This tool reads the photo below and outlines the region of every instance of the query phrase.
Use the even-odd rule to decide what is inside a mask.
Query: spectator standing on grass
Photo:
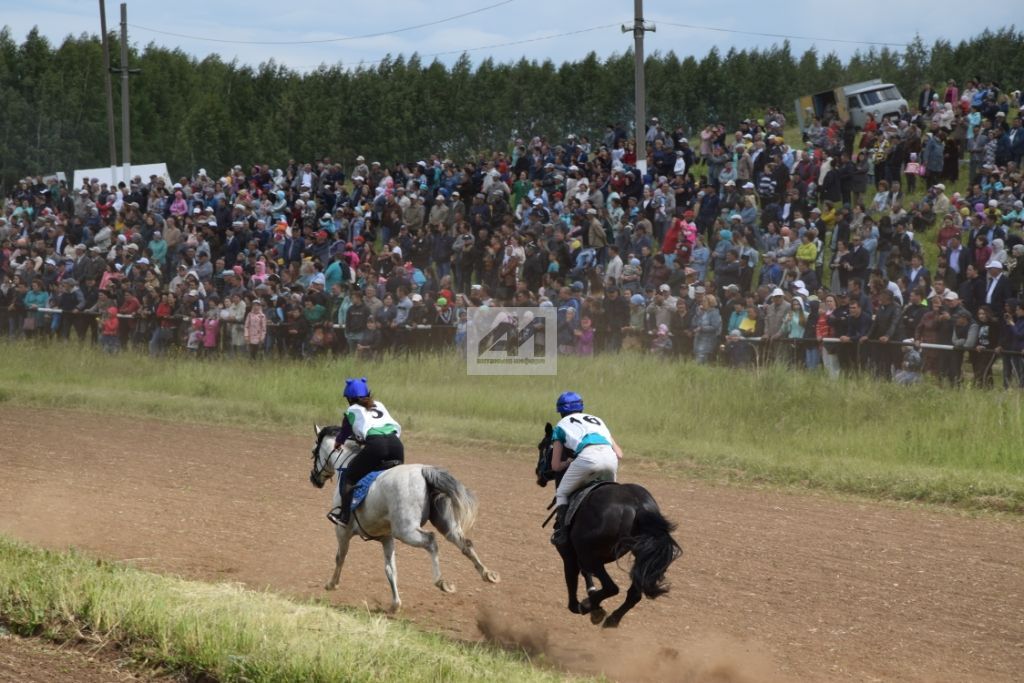
[[[118,333],[119,329],[119,321],[117,308],[113,306],[109,306],[103,312],[101,316],[101,323],[100,346],[106,353],[115,354],[120,350],[120,341]]]
[[[216,356],[218,351],[218,345],[220,341],[220,326],[221,322],[218,308],[214,305],[206,313],[203,322],[203,344],[202,353],[204,357],[209,358]]]
[[[246,317],[244,325],[244,337],[249,350],[250,359],[255,360],[262,355],[262,351],[267,335],[267,318],[263,311],[263,303],[258,299],[253,301],[250,312]]]
[[[713,356],[717,348],[722,326],[721,314],[718,308],[718,300],[714,295],[705,294],[697,312],[695,313],[692,324],[692,329],[694,333],[694,349],[695,359],[698,364],[706,364]]]

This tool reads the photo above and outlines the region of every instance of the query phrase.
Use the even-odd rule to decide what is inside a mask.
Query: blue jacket
[[[933,136],[929,138],[924,150],[923,159],[927,170],[931,172],[941,172],[943,169],[943,158],[944,146],[937,136]]]

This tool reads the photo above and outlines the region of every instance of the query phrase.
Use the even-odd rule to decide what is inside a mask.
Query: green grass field
[[[203,583],[156,575],[74,553],[58,553],[31,548],[0,536],[0,623],[18,634],[47,637],[62,642],[84,639],[91,645],[114,644],[140,664],[187,676],[187,680],[294,682],[377,681],[556,681],[565,678],[555,672],[533,666],[524,654],[507,652],[490,646],[459,642],[417,630],[400,621],[330,606],[290,601],[271,594],[246,590],[236,585]]]
[[[455,355],[393,358],[357,366],[346,358],[314,363],[226,361],[199,362],[184,358],[110,357],[88,347],[4,345],[5,362],[0,368],[0,400],[32,406],[70,408],[308,434],[312,423],[337,423],[340,418],[340,393],[345,376],[367,375],[376,393],[403,424],[405,436],[452,443],[476,442],[483,452],[509,452],[531,463],[544,422],[557,419],[552,407],[558,392],[571,388],[584,394],[588,409],[606,419],[626,453],[625,477],[629,477],[628,461],[642,459],[683,474],[713,479],[818,489],[886,499],[926,502],[967,508],[1024,512],[1024,406],[1020,392],[953,390],[930,385],[906,387],[849,377],[832,383],[822,376],[775,367],[754,372],[671,362],[627,353],[590,359],[560,358],[558,377],[471,377]],[[430,460],[430,453],[414,453],[417,459]]]

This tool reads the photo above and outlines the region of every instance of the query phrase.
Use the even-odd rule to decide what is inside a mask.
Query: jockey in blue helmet
[[[596,480],[603,479],[614,481],[617,475],[618,461],[622,456],[622,451],[601,419],[584,412],[583,398],[578,394],[572,391],[561,393],[556,402],[556,409],[561,418],[552,432],[552,469],[558,471],[568,468],[556,491],[556,518],[555,529],[551,539],[553,544],[561,545],[569,540],[564,522],[569,497],[574,491]],[[568,464],[563,458],[565,448],[573,451],[576,457]]]
[[[336,447],[340,447],[347,439],[354,439],[363,446],[360,452],[350,459],[344,470],[344,476],[339,477],[341,496],[341,507],[331,511],[327,517],[337,524],[347,525],[350,520],[352,495],[358,481],[373,471],[386,469],[404,463],[404,447],[400,439],[401,427],[380,402],[373,399],[371,391],[365,378],[347,378],[343,394],[348,403],[341,429],[336,439]]]

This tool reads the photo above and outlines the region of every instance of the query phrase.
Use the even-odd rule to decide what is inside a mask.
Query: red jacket
[[[676,218],[666,233],[661,250],[663,254],[671,254],[675,252],[682,232],[683,224],[682,219]]]
[[[102,336],[117,336],[119,328],[119,318],[117,317],[118,311],[116,307],[112,306],[106,309],[108,317],[103,321],[101,331]]]

